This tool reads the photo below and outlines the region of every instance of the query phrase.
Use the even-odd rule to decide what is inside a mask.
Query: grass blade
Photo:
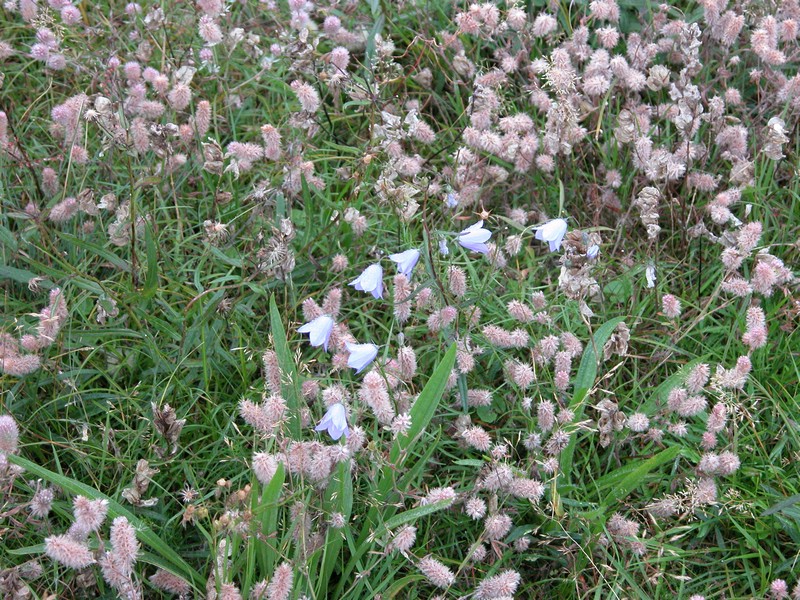
[[[270,297],[270,312],[271,330],[275,353],[276,351],[281,372],[281,385],[283,396],[286,401],[288,409],[288,427],[291,438],[297,440],[301,438],[301,424],[300,420],[301,392],[299,378],[292,354],[289,349],[286,334],[274,296]]]

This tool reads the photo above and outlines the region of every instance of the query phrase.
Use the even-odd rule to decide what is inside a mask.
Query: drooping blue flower
[[[389,255],[389,259],[396,263],[398,267],[398,272],[410,279],[411,277],[411,273],[420,258],[420,252],[416,249],[411,249],[400,253],[398,253]]]
[[[327,315],[322,315],[318,317],[298,328],[298,332],[310,334],[310,342],[312,346],[317,347],[322,345],[327,352],[330,337],[334,323],[333,319]]]
[[[490,231],[483,228],[483,219],[462,231],[458,236],[458,243],[462,246],[470,250],[481,253],[488,253],[488,248],[485,242],[489,240],[492,235]]]
[[[379,350],[377,345],[369,343],[361,344],[346,342],[346,346],[349,353],[348,362],[349,367],[356,369],[356,373],[359,373],[375,359]]]
[[[320,422],[314,429],[319,432],[326,431],[335,440],[340,439],[343,434],[349,438],[349,428],[347,422],[346,410],[343,404],[336,403],[330,406]]]
[[[382,279],[383,275],[383,268],[377,263],[366,268],[361,275],[349,284],[355,287],[356,290],[363,291],[372,294],[375,299],[382,299],[383,285]]]
[[[558,250],[567,231],[567,220],[559,218],[550,221],[541,226],[536,229],[535,239],[548,242],[550,251],[553,252]]]

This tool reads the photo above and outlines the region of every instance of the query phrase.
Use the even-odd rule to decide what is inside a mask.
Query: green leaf
[[[37,276],[32,272],[4,265],[0,265],[0,279],[9,279],[20,283],[27,284]],[[39,282],[40,286],[46,289],[53,287],[53,285],[50,281],[44,280]]]
[[[111,251],[98,245],[64,232],[60,232],[60,237],[74,245],[85,250],[90,254],[101,258],[123,272],[130,272],[131,268],[129,263],[115,254]]]
[[[477,459],[460,459],[453,462],[453,464],[461,466],[467,466],[472,467],[476,469],[480,469],[485,465],[484,461]]]
[[[597,483],[599,489],[611,488],[604,500],[603,504],[607,506],[625,499],[632,491],[642,484],[647,475],[662,465],[674,461],[682,452],[680,446],[672,446],[645,460],[639,461],[632,464],[628,464],[603,477]]]
[[[408,475],[421,465],[417,464],[410,468],[404,466],[412,451],[433,417],[446,387],[447,381],[455,363],[456,345],[452,343],[410,410],[411,426],[407,434],[396,439],[390,452],[388,464],[381,469],[380,477],[377,484],[373,489],[374,504],[369,511],[355,548],[341,578],[334,597],[341,597],[350,575],[371,546],[370,541],[373,530],[379,526],[381,522],[391,519],[395,511],[393,504],[392,492],[395,488],[396,482],[395,478],[398,473]],[[434,445],[424,446],[423,455],[434,450]]]
[[[391,599],[397,598],[402,591],[403,595],[399,597],[405,598],[409,597],[409,589],[414,589],[409,586],[416,582],[421,582],[425,580],[425,577],[419,573],[415,573],[401,578],[394,582],[386,591],[384,597]]]
[[[270,310],[271,330],[275,353],[276,351],[281,372],[281,385],[283,396],[287,403],[289,417],[288,422],[288,428],[292,439],[299,440],[301,436],[300,410],[302,397],[299,377],[293,357],[289,349],[285,329],[273,294],[270,299]]]
[[[436,368],[434,372],[410,410],[411,426],[406,435],[398,436],[390,452],[390,463],[394,464],[396,468],[400,469],[405,458],[419,439],[434,415],[446,387],[447,381],[455,363],[456,351],[456,345],[452,344]]]
[[[767,516],[775,514],[779,512],[786,512],[800,502],[800,494],[796,494],[785,499],[772,506],[764,511],[763,510],[762,516]]]
[[[602,353],[603,347],[619,323],[623,321],[625,317],[617,317],[605,323],[597,329],[591,341],[587,343],[573,384],[573,397],[569,407],[574,412],[576,422],[581,420],[585,406],[585,398],[594,385],[596,380],[599,360],[598,353]],[[563,475],[560,479],[560,485],[570,485],[571,481],[572,461],[577,441],[577,433],[571,436],[569,444],[562,452],[560,456],[561,466]]]
[[[349,524],[353,503],[353,492],[352,479],[349,463],[343,462],[338,465],[335,473],[326,489],[326,497],[325,504],[326,512],[337,512],[344,516],[345,523]],[[327,529],[326,541],[322,555],[322,563],[320,573],[315,584],[317,597],[328,597],[330,580],[337,564],[342,560],[343,532],[335,528],[331,527]]]
[[[260,498],[254,494],[256,504],[253,508],[254,515],[259,518],[263,539],[272,540],[277,530],[278,517],[280,510],[279,501],[285,479],[285,470],[283,462],[278,462],[277,470],[268,484],[264,486]],[[266,573],[272,573],[275,563],[276,554],[271,543],[258,543],[260,569]]]
[[[383,531],[390,531],[404,524],[415,521],[420,518],[442,510],[452,505],[454,501],[448,500],[438,500],[440,501],[410,509],[392,517],[383,523]]]
[[[602,352],[603,347],[619,323],[624,322],[624,317],[617,317],[605,323],[597,329],[591,343],[586,345],[573,385],[574,393],[570,408],[574,410],[578,408],[583,409],[582,402],[585,396],[594,384],[596,378],[599,361],[597,352]]]
[[[147,268],[144,286],[142,293],[143,298],[150,298],[156,293],[158,286],[158,250],[152,227],[148,224],[145,228],[146,262]]]

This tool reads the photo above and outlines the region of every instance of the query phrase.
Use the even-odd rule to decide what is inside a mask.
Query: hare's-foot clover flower
[[[389,259],[398,264],[398,272],[401,273],[410,279],[411,277],[411,273],[420,258],[420,252],[416,249],[412,249],[399,253],[389,255]]]
[[[343,434],[348,438],[350,434],[349,428],[347,423],[346,410],[342,403],[336,403],[330,406],[320,422],[314,429],[319,432],[327,431],[334,440],[340,439]]]
[[[360,344],[346,342],[346,346],[349,353],[348,364],[349,367],[356,369],[356,373],[359,373],[374,360],[378,352],[378,346],[370,343]]]
[[[328,345],[334,323],[333,319],[327,315],[322,315],[318,317],[298,328],[298,333],[310,333],[310,344],[315,347],[323,346],[326,352],[328,349]]]
[[[477,252],[486,254],[489,250],[485,242],[489,240],[491,236],[491,232],[483,228],[483,219],[472,225],[461,232],[458,236],[458,243],[465,248]]]
[[[550,251],[553,252],[558,250],[567,231],[567,221],[561,218],[554,219],[537,228],[536,229],[535,239],[548,242]]]
[[[383,268],[377,263],[366,268],[358,278],[348,284],[354,286],[356,290],[363,291],[372,294],[375,299],[382,299],[383,285],[382,281],[383,273]]]

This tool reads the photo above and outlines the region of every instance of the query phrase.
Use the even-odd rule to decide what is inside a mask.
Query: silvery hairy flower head
[[[378,351],[378,346],[370,343],[361,344],[346,342],[346,346],[349,353],[348,362],[349,367],[356,369],[356,373],[359,373],[373,361],[377,355]]]
[[[347,420],[346,409],[342,403],[336,403],[330,406],[320,422],[314,429],[319,432],[327,431],[334,440],[340,439],[343,434],[348,438],[350,434]]]
[[[366,268],[361,275],[349,284],[355,287],[356,290],[363,291],[372,294],[375,299],[382,299],[383,285],[382,281],[383,273],[383,268],[377,263]]]
[[[485,242],[489,240],[491,236],[491,232],[483,228],[483,220],[480,221],[463,230],[458,236],[458,243],[465,248],[480,253],[488,253],[489,250]]]
[[[416,249],[411,249],[400,253],[398,253],[389,255],[389,259],[396,263],[398,267],[398,272],[410,279],[411,277],[411,273],[420,258],[420,252]]]
[[[535,239],[548,242],[550,251],[553,252],[558,250],[567,231],[567,220],[559,218],[549,221],[536,229]]]
[[[326,352],[328,349],[328,345],[334,323],[333,319],[327,315],[322,315],[318,317],[298,328],[298,333],[310,333],[310,344],[315,347],[323,346]]]

